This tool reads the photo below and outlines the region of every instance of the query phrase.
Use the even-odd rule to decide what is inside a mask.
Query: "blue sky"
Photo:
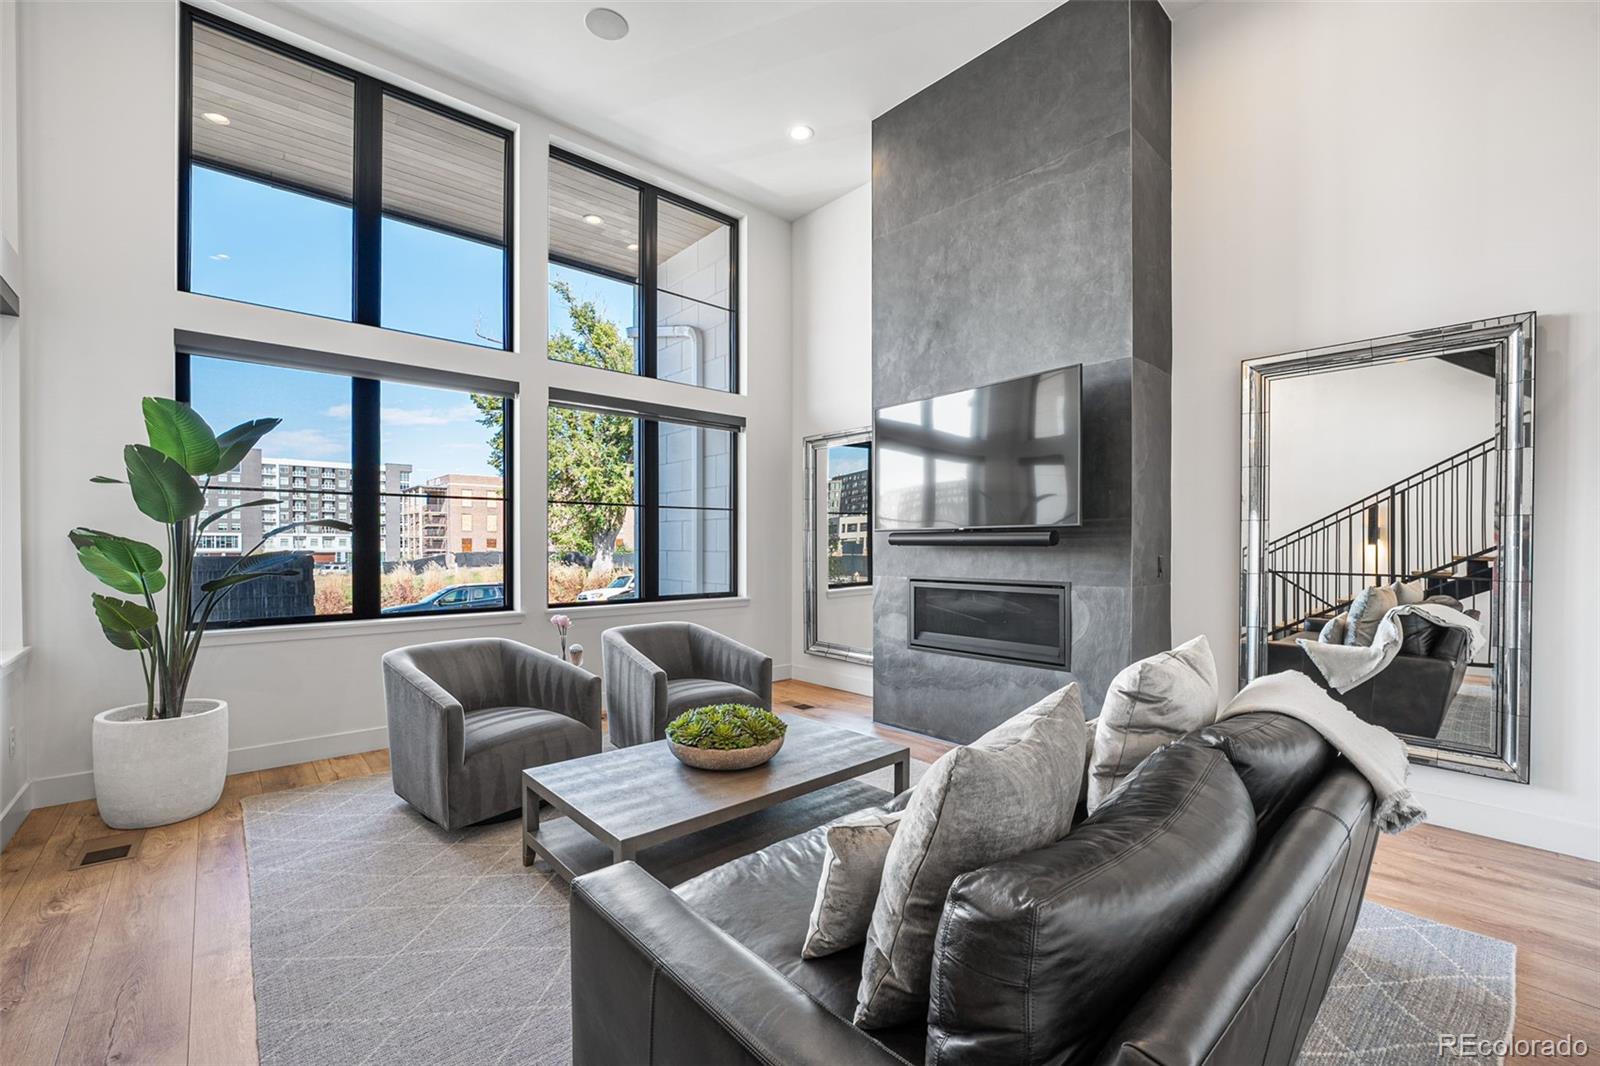
[[[828,449],[828,476],[831,478],[858,472],[867,468],[870,452],[868,448],[852,445],[833,445]]]
[[[351,208],[196,167],[193,184],[191,287],[197,292],[342,319],[351,318]],[[383,319],[387,326],[466,342],[498,346],[502,320],[502,250],[386,218],[384,225]],[[278,417],[284,422],[261,443],[267,456],[350,461],[350,387],[348,379],[332,375],[197,357],[191,365],[191,404],[218,432],[251,418]],[[444,473],[494,474],[488,463],[488,429],[477,424],[478,414],[467,393],[384,382],[381,395],[383,461],[412,464],[415,483]]]

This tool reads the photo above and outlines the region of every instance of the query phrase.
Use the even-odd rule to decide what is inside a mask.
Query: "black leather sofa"
[[[1470,656],[1470,645],[1465,631],[1436,625],[1418,615],[1402,618],[1405,636],[1399,654],[1382,672],[1343,694],[1329,688],[1296,639],[1272,640],[1267,645],[1267,669],[1269,673],[1297,670],[1309,676],[1363,720],[1407,736],[1437,738],[1444,718],[1464,679]],[[1319,622],[1308,625],[1302,639],[1315,640]]]
[[[1371,788],[1315,732],[1284,715],[1245,714],[1190,734],[1147,760],[1130,782],[1060,842],[959,877],[948,894],[935,954],[928,1022],[864,1032],[849,1022],[861,971],[861,948],[814,961],[799,958],[824,854],[821,829],[802,834],[669,889],[629,862],[577,879],[571,902],[573,1049],[577,1065],[745,1063],[779,1064],[1051,1062],[1152,1066],[1284,1064],[1294,1063],[1358,917],[1376,837]]]

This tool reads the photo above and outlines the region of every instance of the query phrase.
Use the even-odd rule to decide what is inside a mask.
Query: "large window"
[[[180,288],[192,292],[497,348],[510,347],[509,132],[187,7],[183,15],[183,108],[180,141]]]
[[[178,395],[216,428],[265,417],[283,419],[235,468],[210,480],[199,570],[223,573],[242,553],[278,552],[292,575],[253,582],[228,595],[212,617],[212,625],[232,626],[504,609],[512,607],[510,536],[512,517],[505,446],[512,402],[504,393],[466,391],[187,353],[178,354]],[[349,529],[298,526],[320,518],[350,525]]]
[[[551,151],[549,188],[550,358],[724,391],[737,390],[737,222],[733,219],[557,149]]]
[[[735,428],[553,404],[548,414],[549,596],[550,605],[727,596],[735,594],[735,499],[737,444]]]

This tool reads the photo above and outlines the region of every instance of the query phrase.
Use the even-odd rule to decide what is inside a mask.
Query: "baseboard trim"
[[[377,727],[231,749],[227,769],[230,774],[248,772],[353,754],[387,747],[387,727]],[[32,794],[30,808],[74,802],[94,797],[92,770],[37,779],[30,782]]]
[[[837,663],[810,663],[796,664],[790,672],[792,679],[812,684],[839,689],[870,698],[873,694],[871,668],[867,666]]]
[[[1442,795],[1415,786],[1415,777],[1412,792],[1418,803],[1428,811],[1427,823],[1591,861],[1600,861],[1600,826],[1575,820],[1533,814],[1512,808],[1504,808],[1472,800]]]
[[[22,785],[0,813],[0,850],[7,846],[12,837],[34,807],[32,800],[32,782],[28,781]]]

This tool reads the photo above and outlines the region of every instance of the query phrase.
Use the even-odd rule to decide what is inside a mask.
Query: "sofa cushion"
[[[1427,656],[1431,655],[1436,642],[1439,628],[1425,616],[1414,614],[1406,614],[1399,616],[1403,635],[1400,654]]]
[[[825,853],[802,953],[807,958],[817,958],[863,943],[872,915],[889,847],[904,812],[866,810],[838,819],[824,827]]]
[[[954,748],[935,762],[917,785],[892,842],[868,933],[854,1021],[865,1028],[882,1028],[925,1017],[934,938],[950,884],[960,874],[1061,838],[1070,828],[1082,777],[1085,725],[1078,685],[1074,682],[999,725],[968,746]]]
[[[1192,730],[1209,724],[1215,719],[1219,701],[1215,660],[1203,634],[1173,649],[1133,663],[1118,673],[1111,683],[1097,720],[1089,772],[1087,806],[1091,812],[1153,751]]]
[[[1344,644],[1346,635],[1349,630],[1349,617],[1348,612],[1341,612],[1326,622],[1318,632],[1317,639],[1320,643]]]
[[[862,948],[858,945],[819,959],[804,959],[801,953],[826,849],[825,825],[732,861],[677,886],[672,890],[698,914],[713,922],[835,1015],[849,1021],[854,1011],[861,970]],[[919,1018],[904,1026],[872,1034],[911,1061],[921,1061],[926,1030],[926,1019]]]
[[[1398,605],[1398,597],[1393,588],[1373,586],[1362,589],[1355,598],[1349,609],[1349,620],[1343,643],[1352,646],[1371,646],[1379,624],[1387,612]]]
[[[734,684],[709,679],[693,678],[668,680],[667,718],[669,722],[685,711],[700,707],[726,703],[735,703],[758,707],[764,706],[761,698],[750,690]]]
[[[1337,753],[1311,726],[1286,715],[1255,712],[1229,718],[1187,736],[1180,743],[1216,748],[1225,754],[1249,795],[1256,814],[1256,839],[1268,840],[1311,787],[1326,774]]]
[[[565,715],[550,710],[513,706],[499,706],[468,712],[463,717],[463,757],[468,761],[491,750],[509,745],[526,758],[521,767],[541,765],[589,754],[598,749],[594,735],[588,727]]]
[[[1063,840],[962,875],[951,886],[938,933],[930,991],[927,1063],[1086,1062],[1099,1048],[1111,1026],[1128,1009],[1246,866],[1255,838],[1255,815],[1248,792],[1220,749],[1178,743],[1151,755],[1121,789]]]

